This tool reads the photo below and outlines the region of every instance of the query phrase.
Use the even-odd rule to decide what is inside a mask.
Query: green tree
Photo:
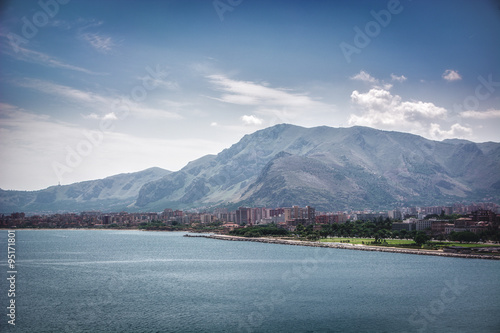
[[[417,245],[421,246],[422,245],[426,243],[430,240],[430,238],[425,232],[419,231],[419,233],[418,231],[413,239]]]
[[[307,239],[311,241],[315,241],[319,240],[320,236],[319,232],[317,231],[313,231],[313,232],[307,235]]]
[[[454,241],[465,242],[478,242],[480,239],[479,235],[469,231],[465,231],[461,232],[451,232],[450,235],[450,239]]]
[[[399,238],[402,239],[406,238],[407,234],[407,230],[403,230],[405,229],[399,231]]]
[[[305,227],[301,224],[299,224],[297,225],[295,230],[297,234],[301,237],[302,237],[302,236],[305,232]]]

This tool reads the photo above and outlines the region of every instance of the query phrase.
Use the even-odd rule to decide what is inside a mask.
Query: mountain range
[[[179,171],[172,172],[158,168],[63,186],[55,186],[39,191],[0,191],[0,212],[7,213],[15,211],[42,212],[94,210],[109,211],[160,211],[166,208],[180,209],[226,207],[232,209],[245,205],[273,207],[299,205],[311,205],[320,210],[379,209],[418,205],[442,205],[458,202],[487,201],[500,202],[500,142],[476,143],[459,139],[435,141],[407,133],[383,131],[365,127],[340,128],[322,127],[307,128],[285,124],[280,124],[244,136],[240,141],[216,155],[207,155],[189,163]]]

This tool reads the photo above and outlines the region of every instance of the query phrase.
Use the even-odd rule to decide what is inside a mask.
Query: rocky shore
[[[192,235],[186,234],[185,237],[202,237],[206,238],[230,241],[244,241],[265,243],[289,245],[318,247],[355,250],[400,253],[419,255],[428,255],[446,257],[453,257],[475,259],[483,259],[500,260],[500,256],[481,254],[470,254],[448,253],[441,251],[435,250],[406,249],[390,247],[372,246],[355,244],[341,243],[326,243],[322,242],[300,241],[275,238],[252,238],[224,235]]]

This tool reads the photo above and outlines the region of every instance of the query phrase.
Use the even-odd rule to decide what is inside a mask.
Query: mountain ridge
[[[77,211],[103,209],[107,206],[112,207],[118,210],[126,209],[126,207],[135,201],[139,189],[146,183],[164,176],[172,172],[157,167],[153,167],[137,172],[119,174],[100,179],[84,181],[66,185],[56,185],[40,190],[32,191],[0,190],[0,213],[7,213],[15,211],[23,211],[27,213],[52,213],[62,211]]]
[[[69,192],[69,197],[62,198],[51,196],[49,189],[38,191],[36,199],[17,198],[17,202],[0,190],[0,206],[4,212],[4,202],[11,202],[11,207],[19,210],[45,206],[54,208],[69,207],[76,201],[82,206],[103,210],[122,209],[133,211],[160,211],[166,208],[187,209],[192,208],[235,207],[239,205],[288,206],[296,204],[311,205],[323,210],[336,210],[393,207],[403,205],[432,205],[463,201],[500,200],[500,142],[475,143],[465,140],[432,141],[414,134],[379,130],[367,127],[334,128],[325,126],[307,128],[286,124],[279,124],[243,136],[240,140],[216,155],[206,155],[192,161],[177,172],[154,173],[130,185],[134,190],[125,195],[123,188],[106,185],[109,179],[99,180],[87,189],[83,189],[81,184]],[[113,194],[109,186],[119,192]]]

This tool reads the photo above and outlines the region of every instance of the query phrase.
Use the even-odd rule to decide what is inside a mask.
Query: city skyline
[[[216,154],[239,140],[242,136],[279,123],[289,123],[307,127],[325,125],[334,127],[367,126],[379,129],[413,133],[434,140],[460,138],[478,142],[491,141],[500,142],[500,88],[499,47],[500,11],[495,1],[444,1],[434,4],[411,1],[308,2],[304,1],[222,1],[108,2],[47,0],[43,1],[5,2],[1,8],[0,137],[2,141],[0,189],[36,190],[60,183],[65,184],[141,170],[154,166],[174,171],[207,154]]]

